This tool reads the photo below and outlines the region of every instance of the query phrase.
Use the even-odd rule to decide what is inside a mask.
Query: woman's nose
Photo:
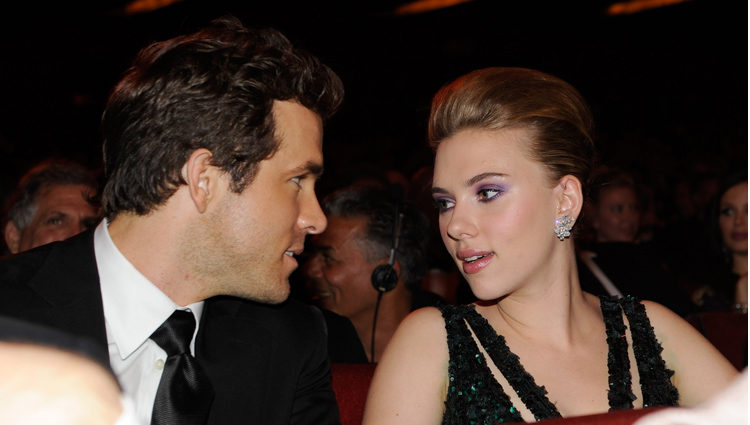
[[[476,235],[476,227],[469,212],[466,208],[460,207],[456,204],[448,213],[447,221],[446,232],[450,239],[459,240]]]

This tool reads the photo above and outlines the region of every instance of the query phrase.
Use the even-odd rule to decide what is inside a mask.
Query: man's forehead
[[[328,240],[337,239],[342,243],[351,240],[357,240],[362,238],[365,234],[367,219],[362,216],[347,217],[335,216],[329,216],[327,229],[320,235]]]
[[[37,193],[37,200],[47,196],[53,193],[59,193],[68,191],[79,194],[84,199],[97,191],[95,188],[86,184],[80,183],[64,183],[50,182],[41,186]]]

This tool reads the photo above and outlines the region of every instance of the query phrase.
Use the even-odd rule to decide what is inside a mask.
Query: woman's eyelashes
[[[434,197],[433,201],[435,208],[437,208],[440,213],[442,213],[452,208],[455,202],[451,199],[446,197]]]
[[[491,185],[493,186],[482,186],[476,190],[475,199],[480,202],[485,203],[492,201],[503,195],[506,191],[505,187]],[[455,200],[449,197],[441,196],[437,196],[433,198],[434,205],[441,213],[447,211],[453,208],[455,204]]]
[[[481,202],[490,202],[496,199],[500,196],[505,192],[505,188],[499,186],[481,186],[477,191],[477,199]]]

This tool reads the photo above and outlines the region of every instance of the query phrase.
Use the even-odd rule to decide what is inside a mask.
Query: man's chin
[[[280,284],[280,288],[273,288],[275,289],[279,289],[279,291],[270,291],[263,295],[266,295],[257,301],[269,304],[278,304],[282,303],[288,299],[290,295],[291,289],[288,280],[285,280],[281,286]]]
[[[334,311],[335,307],[335,305],[332,300],[330,296],[324,296],[326,297],[321,297],[316,300],[317,305],[318,305],[322,308],[327,310]]]
[[[286,279],[270,288],[247,288],[247,290],[239,291],[236,293],[226,295],[232,295],[241,298],[261,303],[274,305],[282,303],[289,298],[291,290],[289,282]]]

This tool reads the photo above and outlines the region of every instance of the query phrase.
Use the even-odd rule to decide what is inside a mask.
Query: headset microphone
[[[395,218],[393,236],[390,251],[388,263],[376,267],[371,274],[371,281],[376,290],[383,293],[393,290],[397,284],[398,280],[398,274],[393,266],[395,261],[395,255],[398,248],[404,213],[399,211],[398,212]]]
[[[370,362],[375,364],[375,339],[377,318],[379,307],[383,294],[394,289],[398,281],[398,275],[394,267],[395,257],[398,247],[404,214],[401,210],[399,205],[396,209],[392,241],[390,250],[388,263],[376,267],[371,274],[371,283],[378,292],[378,296],[375,307],[373,321],[371,337],[370,356]]]

